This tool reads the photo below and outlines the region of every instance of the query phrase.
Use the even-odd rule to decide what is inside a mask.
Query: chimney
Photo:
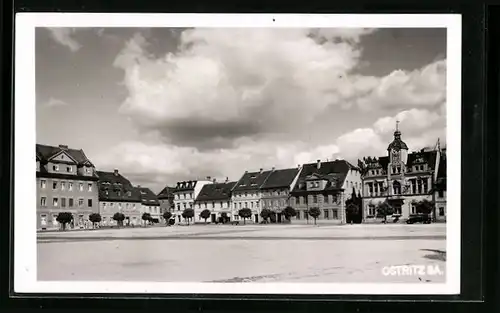
[[[227,183],[229,181],[228,177],[226,177],[225,182]]]
[[[272,167],[272,171],[276,170],[275,169],[275,167]]]
[[[262,173],[263,172],[263,168],[260,168],[259,173]]]
[[[320,169],[321,165],[321,160],[318,159],[317,162],[317,169]]]
[[[115,168],[114,171],[114,175],[117,176],[118,176],[118,172],[119,173],[118,169]]]
[[[207,176],[206,178],[209,182],[211,180],[211,176]]]
[[[141,185],[137,185],[137,188],[141,188]]]
[[[298,163],[297,168],[300,169],[301,165],[299,164]]]
[[[59,145],[59,148],[64,149],[68,149],[68,146],[66,145]]]
[[[216,183],[216,178],[213,178],[213,183]]]

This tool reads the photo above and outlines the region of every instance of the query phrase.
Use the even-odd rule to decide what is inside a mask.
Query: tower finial
[[[398,128],[398,126],[400,122],[398,119],[396,122],[396,131],[400,130]]]

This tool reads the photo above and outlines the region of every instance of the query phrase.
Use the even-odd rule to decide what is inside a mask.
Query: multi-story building
[[[363,173],[363,217],[365,221],[377,218],[377,206],[386,200],[394,209],[394,216],[401,220],[407,219],[409,215],[417,213],[417,204],[424,199],[435,203],[438,210],[436,218],[442,220],[446,220],[446,153],[441,150],[438,143],[434,149],[423,149],[417,152],[408,153],[408,147],[401,137],[401,132],[396,128],[394,139],[387,148],[387,155],[378,158],[366,157],[358,161]]]
[[[215,183],[215,180],[211,181],[209,176],[206,180],[194,180],[178,182],[173,193],[174,195],[174,207],[173,216],[178,222],[182,222],[182,213],[186,208],[194,209],[194,202],[204,185]]]
[[[311,219],[308,215],[308,210],[314,207],[318,208],[320,212],[319,220],[330,220],[340,223],[346,223],[346,218],[345,201],[350,199],[353,189],[359,193],[361,186],[361,175],[359,169],[345,160],[339,160],[323,162],[319,160],[315,163],[304,164],[301,170],[297,181],[291,192],[290,205],[297,210],[297,214],[296,219]]]
[[[140,212],[141,210],[141,220],[143,213],[149,213],[152,218],[154,223],[160,223],[161,217],[160,203],[157,197],[151,189],[138,185],[137,188],[139,190],[141,197],[141,203],[142,201]]]
[[[163,216],[164,213],[168,211],[172,213],[174,212],[174,193],[175,187],[166,186],[166,187],[162,189],[160,193],[157,196],[158,199],[160,204],[160,217],[161,221],[165,222]]]
[[[199,217],[200,213],[206,209],[210,210],[211,214],[209,221],[215,224],[224,212],[230,221],[232,215],[231,208],[231,190],[237,182],[228,182],[226,179],[226,182],[209,184],[204,185],[196,199],[194,204],[195,212],[195,222],[204,222],[205,220]]]
[[[97,177],[94,166],[86,156],[83,150],[72,149],[65,145],[52,146],[37,144],[36,147],[37,207],[37,229],[55,229],[59,228],[59,224],[56,219],[60,212],[70,212],[73,216],[73,220],[68,227],[83,227],[88,220],[90,214],[98,212],[98,206]]]
[[[113,226],[117,224],[113,217],[115,213],[119,212],[125,215],[124,225],[141,225],[141,207],[142,203],[140,189],[135,188],[129,180],[120,174],[116,168],[113,172],[98,171],[97,174],[99,178],[99,211],[102,218],[101,224],[105,226]]]
[[[276,222],[282,222],[282,215],[281,213],[283,209],[290,205],[290,191],[294,188],[299,176],[300,170],[300,165],[298,168],[282,169],[272,171],[272,172],[265,181],[260,188],[262,196],[261,200],[262,204],[262,209],[266,208],[276,213]]]
[[[269,171],[265,171],[261,168],[259,172],[251,172],[245,171],[245,172],[235,185],[231,191],[232,195],[231,199],[233,204],[232,211],[232,218],[239,221],[239,217],[238,213],[240,209],[247,208],[252,210],[252,219],[255,223],[259,223],[259,218],[261,203],[262,193],[260,189],[268,177],[273,172],[274,168]]]

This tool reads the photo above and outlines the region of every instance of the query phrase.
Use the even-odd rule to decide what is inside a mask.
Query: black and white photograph
[[[407,293],[458,294],[460,290],[460,184],[461,28],[460,15],[335,15],[93,14],[25,13],[16,17],[16,124],[15,287],[18,292],[139,293],[220,293],[403,294]]]

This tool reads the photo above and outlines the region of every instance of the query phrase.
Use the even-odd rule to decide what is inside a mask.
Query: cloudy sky
[[[66,144],[74,148],[82,148],[99,170],[111,170],[117,168],[134,183],[150,187],[156,191],[179,180],[201,178],[207,176],[237,180],[245,170],[292,167],[319,159],[343,158],[355,163],[359,157],[384,155],[398,119],[405,143],[413,150],[434,145],[438,137],[445,143],[446,91],[446,29],[254,29],[110,28],[37,28],[36,35],[37,142],[51,145]]]

